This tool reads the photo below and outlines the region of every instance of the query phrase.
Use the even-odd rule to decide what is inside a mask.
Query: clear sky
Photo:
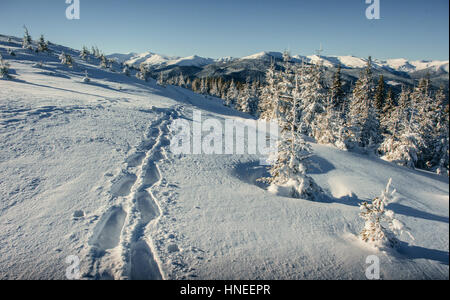
[[[143,52],[147,51],[176,56],[197,55],[216,58],[227,56],[240,57],[263,51],[282,51],[288,48],[292,54],[311,55],[323,43],[324,55],[352,55],[363,57],[370,55],[379,59],[403,57],[409,59],[431,59],[448,60],[449,44],[449,0],[381,0],[381,20],[366,20],[365,11],[368,5],[364,0],[154,0],[81,0],[81,20],[67,20],[65,13],[67,5],[64,0],[0,0],[0,34],[23,36],[22,26],[26,25],[35,39],[42,33],[53,42],[79,49],[84,45],[96,45],[106,53]]]

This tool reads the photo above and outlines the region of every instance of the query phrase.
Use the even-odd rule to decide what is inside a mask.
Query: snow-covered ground
[[[397,166],[379,159],[338,150],[328,146],[313,144],[315,166],[309,173],[328,194],[319,202],[279,197],[269,193],[256,179],[266,174],[265,168],[259,165],[259,157],[252,155],[173,155],[169,148],[171,136],[169,126],[174,119],[183,118],[192,123],[192,109],[200,110],[205,118],[213,117],[220,120],[251,118],[246,115],[224,107],[218,99],[207,98],[178,87],[159,87],[152,79],[147,83],[119,73],[98,69],[97,62],[90,64],[75,58],[75,68],[62,67],[55,55],[39,54],[20,49],[16,39],[9,43],[0,35],[0,54],[10,63],[14,79],[0,82],[0,279],[64,279],[69,265],[65,260],[70,255],[79,256],[82,278],[93,279],[365,279],[366,259],[372,253],[380,257],[381,278],[386,279],[449,279],[449,178]],[[409,228],[415,240],[402,236],[399,251],[385,253],[365,245],[356,237],[363,227],[358,204],[379,195],[390,177],[398,193],[398,200],[389,206]],[[83,83],[85,69],[91,78],[91,83]],[[7,55],[7,48],[15,49],[16,57]],[[60,46],[50,46],[55,52],[61,51]],[[40,61],[44,62],[42,67],[34,65]]]

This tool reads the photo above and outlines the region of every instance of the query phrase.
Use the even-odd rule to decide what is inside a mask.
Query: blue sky
[[[0,34],[23,36],[23,24],[27,25],[33,37],[37,38],[42,32],[50,41],[79,49],[84,45],[96,45],[106,53],[142,52],[146,51],[179,56],[197,55],[216,58],[226,56],[240,57],[262,51],[281,51],[288,49],[294,54],[312,55],[323,43],[324,55],[353,55],[363,57],[371,55],[378,59],[403,57],[409,59],[431,59],[448,60],[449,44],[449,0],[381,0],[381,20],[369,20],[364,16],[367,5],[364,0],[204,0],[81,0],[81,19],[69,21],[65,18],[66,0],[0,0]]]

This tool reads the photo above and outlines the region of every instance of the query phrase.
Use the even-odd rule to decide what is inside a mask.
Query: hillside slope
[[[328,192],[321,202],[276,197],[255,181],[266,172],[255,155],[174,155],[169,151],[171,121],[181,118],[192,122],[193,109],[201,111],[204,118],[216,118],[222,123],[227,119],[246,119],[250,116],[224,107],[219,99],[207,98],[177,87],[159,87],[152,79],[148,83],[108,70],[99,69],[95,58],[86,63],[77,58],[78,51],[51,44],[52,54],[39,54],[21,49],[18,40],[0,37],[0,54],[11,64],[13,80],[0,80],[0,173],[0,279],[65,279],[68,257],[74,255],[79,258],[82,278],[91,279],[365,279],[367,255],[375,254],[380,257],[382,279],[449,279],[449,197],[448,178],[403,168],[378,159],[338,150],[327,146],[313,144],[315,166],[310,175]],[[402,236],[403,243],[397,252],[384,253],[366,246],[356,238],[363,225],[357,204],[380,194],[390,177],[400,196],[390,207],[409,228],[415,240]],[[75,56],[75,67],[69,68],[60,64],[57,55],[63,50]],[[92,82],[84,84],[83,79],[86,69]],[[6,48],[15,49],[16,56],[8,55]]]

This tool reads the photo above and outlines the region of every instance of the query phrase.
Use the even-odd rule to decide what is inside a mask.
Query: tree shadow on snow
[[[262,189],[267,189],[268,185],[266,183],[258,181],[259,178],[271,177],[268,171],[267,166],[261,166],[258,160],[246,163],[238,164],[232,172],[233,175],[242,181],[249,184],[254,185]]]
[[[335,169],[335,166],[327,160],[323,158],[316,155],[313,155],[310,159],[310,163],[311,163],[310,167],[308,169],[308,173],[311,174],[325,174]]]
[[[46,85],[33,83],[25,81],[20,79],[14,78],[15,79],[11,79],[11,81],[30,85],[40,87],[52,89],[61,91],[74,93],[83,95],[96,97],[101,98],[103,97],[99,95],[98,95],[81,92],[78,91],[61,88],[54,87]]]
[[[424,259],[436,261],[440,263],[449,266],[449,252],[434,249],[430,249],[418,246],[410,245],[406,242],[400,241],[396,248],[397,252],[403,257],[398,257],[396,258],[419,259]]]
[[[417,218],[428,220],[441,222],[445,223],[449,223],[449,217],[441,216],[434,214],[422,211],[415,208],[411,207],[398,203],[389,203],[386,208],[393,211],[396,214]],[[339,198],[335,198],[331,196],[328,197],[330,202],[351,206],[359,207],[361,203],[367,201],[371,201],[369,199],[363,200],[359,199],[356,195],[352,194],[351,196],[346,196]]]

